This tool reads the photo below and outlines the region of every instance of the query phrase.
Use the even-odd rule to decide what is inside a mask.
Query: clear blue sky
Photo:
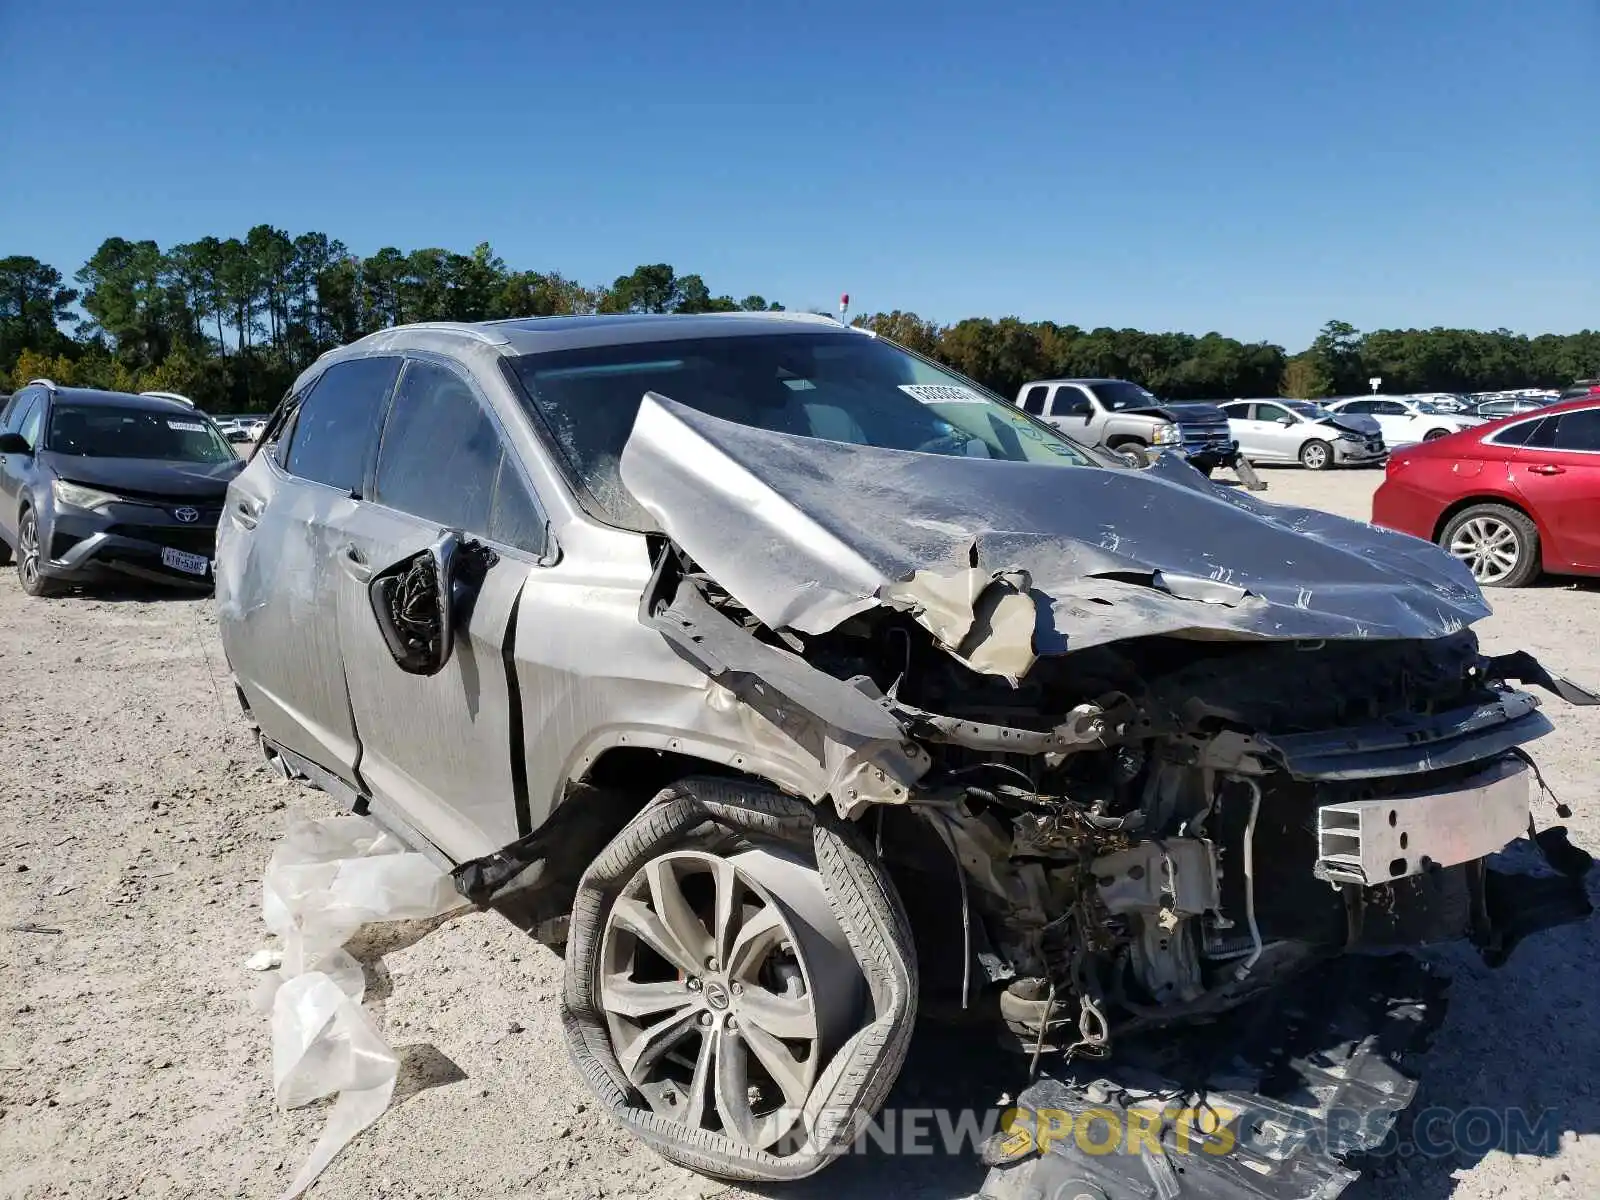
[[[858,310],[908,308],[943,322],[975,314],[1228,334],[1301,348],[1330,316],[1364,328],[1440,324],[1559,333],[1600,324],[1600,11],[1598,0],[1056,0],[943,3],[605,2],[484,5],[462,0],[275,0],[241,5],[222,0],[0,0],[0,60],[11,65],[0,100],[0,254],[31,253],[72,274],[105,235],[176,242],[260,223],[330,233],[363,255],[385,245],[463,249],[485,239],[510,263],[600,282],[655,260],[702,274],[714,292],[761,293],[795,307],[830,307],[848,289]]]

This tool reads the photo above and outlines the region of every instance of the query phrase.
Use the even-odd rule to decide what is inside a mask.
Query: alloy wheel
[[[1505,579],[1516,570],[1524,551],[1516,531],[1504,521],[1492,516],[1476,516],[1456,530],[1449,543],[1450,553],[1467,564],[1479,583],[1493,584]]]
[[[1312,470],[1322,470],[1328,465],[1329,457],[1329,451],[1323,443],[1314,440],[1303,447],[1300,455],[1303,465]]]
[[[30,590],[37,586],[39,575],[39,550],[36,517],[30,510],[22,518],[19,524],[18,539],[18,572],[24,586]]]
[[[645,864],[614,902],[606,922],[596,989],[620,1067],[657,1115],[696,1129],[717,1131],[753,1150],[767,1150],[798,1129],[803,1107],[828,1056],[861,1015],[861,977],[814,869],[786,855],[757,849],[725,857],[686,849],[662,855]]]

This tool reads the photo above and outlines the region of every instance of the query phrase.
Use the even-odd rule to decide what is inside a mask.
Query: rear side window
[[[31,448],[39,449],[45,405],[41,397],[35,396],[32,402],[21,415],[19,432]]]
[[[21,393],[13,398],[7,409],[3,425],[0,425],[0,432],[16,433],[20,431],[24,422],[32,411],[38,408],[39,392]]]
[[[1554,435],[1554,448],[1564,451],[1600,452],[1600,409],[1591,409],[1560,414]]]
[[[453,371],[431,362],[409,362],[396,392],[380,446],[374,498],[382,504],[445,527],[473,533],[535,553],[543,553],[544,522],[511,457],[505,451],[500,432],[467,383]]]
[[[335,488],[353,496],[359,494],[385,403],[401,362],[392,356],[349,360],[331,365],[319,378],[297,412],[283,461],[286,469],[294,475]]]
[[[1549,425],[1551,421],[1547,418],[1543,420],[1530,420],[1513,425],[1494,434],[1489,440],[1492,444],[1514,446],[1528,446],[1536,431],[1540,430],[1541,426]]]
[[[0,432],[15,432],[17,427],[20,423],[21,412],[32,397],[30,393],[20,393],[8,398],[3,410],[0,410]]]
[[[1034,415],[1040,415],[1044,412],[1044,408],[1049,389],[1043,385],[1038,385],[1029,388],[1025,394],[1023,405],[1024,411]]]

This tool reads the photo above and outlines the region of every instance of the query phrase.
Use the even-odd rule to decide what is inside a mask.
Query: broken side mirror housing
[[[10,454],[14,453],[28,455],[32,455],[32,448],[28,442],[20,433],[12,432],[0,434],[0,454]]]
[[[368,585],[369,601],[379,630],[397,666],[408,673],[425,676],[437,675],[451,659],[457,626],[470,620],[471,608],[487,570],[498,560],[493,550],[457,531],[447,531],[431,545],[374,573]]]

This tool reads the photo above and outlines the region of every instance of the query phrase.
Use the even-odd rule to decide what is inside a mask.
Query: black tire
[[[38,542],[37,518],[31,508],[22,510],[18,524],[18,541],[16,566],[19,582],[25,594],[35,597],[48,597],[60,593],[61,585],[57,582],[40,574],[40,566],[43,560],[43,551]]]
[[[1132,465],[1136,467],[1143,467],[1149,464],[1149,445],[1140,439],[1132,438],[1125,438],[1107,447],[1111,452],[1120,455]]]
[[[13,560],[13,553],[11,547],[2,540],[0,540],[0,567],[4,567],[12,564]]]
[[[1430,442],[1438,440],[1449,435],[1452,431],[1445,429],[1434,429],[1427,432],[1424,436],[1423,441]]]
[[[1471,506],[1453,516],[1440,533],[1437,544],[1469,566],[1481,587],[1523,587],[1535,581],[1541,573],[1539,533],[1535,524],[1525,513],[1506,505],[1487,503]]]
[[[897,892],[860,829],[829,812],[757,784],[725,779],[688,779],[665,789],[607,845],[585,872],[577,890],[567,941],[561,1018],[571,1058],[593,1093],[617,1122],[669,1160],[693,1170],[726,1180],[778,1182],[811,1176],[846,1151],[884,1101],[905,1060],[917,1009],[917,972],[910,928]],[[620,1066],[601,1003],[602,939],[611,908],[633,877],[656,856],[679,849],[724,847],[739,840],[782,844],[813,858],[823,880],[826,901],[843,930],[870,995],[867,1021],[834,1053],[817,1078],[804,1108],[818,1118],[805,1146],[756,1150],[725,1134],[666,1119],[645,1103]]]
[[[1302,444],[1298,456],[1302,466],[1308,470],[1319,471],[1330,469],[1334,464],[1334,453],[1331,445],[1322,439],[1312,438]]]

